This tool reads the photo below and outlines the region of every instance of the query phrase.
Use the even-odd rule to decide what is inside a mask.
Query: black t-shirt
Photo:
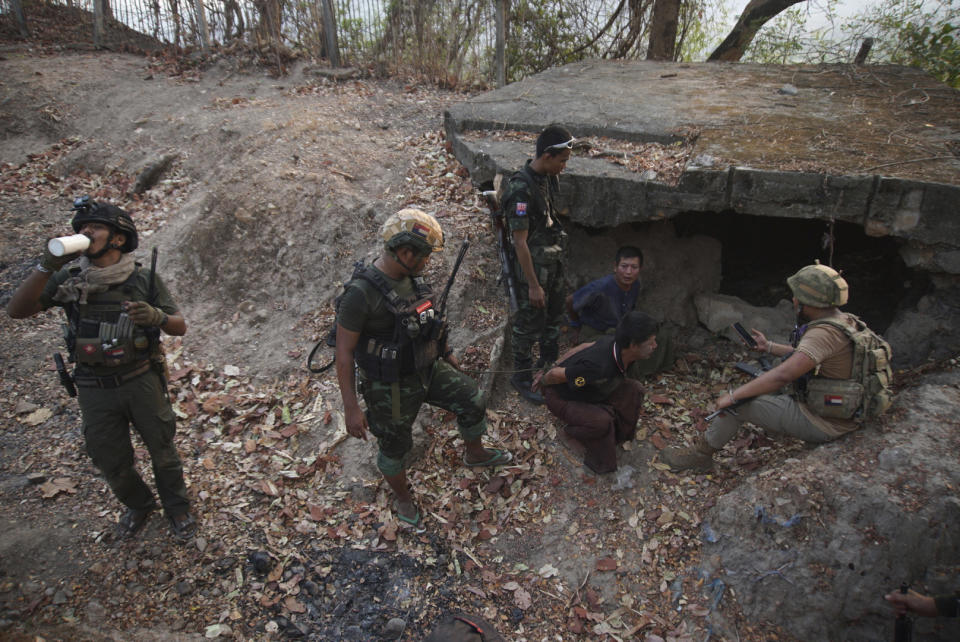
[[[624,368],[620,351],[615,345],[615,339],[612,335],[599,338],[590,346],[573,355],[559,364],[565,371],[567,382],[553,386],[557,393],[565,399],[592,403],[603,402],[622,383],[624,376]]]

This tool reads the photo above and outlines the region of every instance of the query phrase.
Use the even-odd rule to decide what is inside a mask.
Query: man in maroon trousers
[[[636,380],[624,378],[625,371],[635,360],[648,358],[656,348],[657,321],[640,312],[630,312],[621,320],[614,335],[603,335],[593,342],[580,344],[563,355],[557,365],[535,377],[534,388],[542,388],[547,406],[552,413],[567,424],[561,429],[576,448],[584,450],[584,464],[598,474],[616,471],[616,446],[634,437],[643,399],[643,389]]]

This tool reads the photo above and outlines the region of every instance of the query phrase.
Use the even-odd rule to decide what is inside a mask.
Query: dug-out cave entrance
[[[738,297],[755,306],[775,306],[779,300],[792,297],[784,279],[801,267],[819,259],[821,263],[830,264],[831,240],[833,248],[832,265],[841,272],[850,284],[850,301],[843,309],[861,317],[873,328],[882,333],[887,329],[899,307],[913,305],[930,287],[925,273],[907,268],[899,252],[901,241],[890,237],[871,237],[857,224],[818,220],[752,216],[728,212],[718,213],[689,213],[672,218],[678,238],[703,235],[715,238],[722,243],[722,273],[720,293]]]

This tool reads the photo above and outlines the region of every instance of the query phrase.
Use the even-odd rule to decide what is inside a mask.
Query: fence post
[[[495,79],[497,88],[503,87],[506,83],[505,54],[505,4],[506,0],[494,0],[495,8],[495,58],[494,62],[495,70]]]
[[[203,0],[194,0],[195,10],[197,18],[197,24],[201,41],[201,46],[203,51],[206,52],[210,49],[209,33]]]
[[[339,51],[337,36],[337,25],[334,12],[333,4],[333,0],[321,0],[322,8],[326,51],[329,60],[332,67],[340,67]]]
[[[15,15],[21,37],[25,39],[29,38],[29,32],[27,26],[21,0],[12,0],[12,8]]]
[[[99,49],[104,45],[104,13],[102,0],[93,0],[94,16],[94,48]]]

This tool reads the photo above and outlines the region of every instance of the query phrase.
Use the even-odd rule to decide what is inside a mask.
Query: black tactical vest
[[[432,364],[439,356],[439,346],[443,325],[433,305],[431,287],[420,277],[411,277],[414,285],[414,293],[410,299],[403,298],[393,289],[382,274],[372,266],[366,266],[354,272],[353,279],[362,279],[373,285],[383,297],[388,310],[394,317],[394,325],[391,338],[377,337],[361,333],[354,355],[357,364],[366,376],[373,380],[389,383],[398,381],[401,377],[423,369]]]

